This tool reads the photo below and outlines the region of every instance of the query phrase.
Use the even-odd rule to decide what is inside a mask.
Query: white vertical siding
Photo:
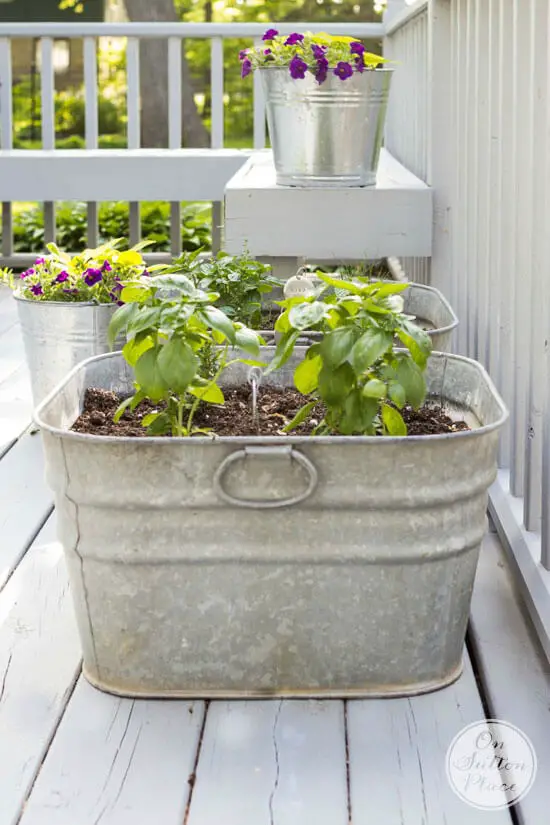
[[[425,85],[419,85],[418,29],[423,23],[423,12],[412,17],[389,36],[389,50],[399,66],[388,127],[388,147],[417,172],[424,162],[422,129],[408,125],[401,112],[414,112],[420,118],[427,100],[433,102],[427,113],[428,182],[434,183],[436,203],[441,197],[440,189],[448,185],[450,257],[435,255],[438,238],[436,213],[431,281],[444,285],[461,321],[455,349],[486,364],[510,410],[510,420],[502,439],[499,478],[491,496],[493,516],[507,543],[538,629],[550,639],[550,373],[548,355],[550,332],[549,286],[550,236],[550,109],[549,0],[429,0],[425,13],[429,32],[434,31],[426,58],[433,68]],[[435,85],[440,72],[449,73],[450,127],[446,141],[436,140]],[[439,24],[447,14],[449,22],[446,29]]]

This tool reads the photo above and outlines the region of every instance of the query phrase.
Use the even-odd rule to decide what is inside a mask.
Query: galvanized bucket
[[[433,349],[439,352],[448,352],[451,348],[452,334],[459,322],[458,318],[447,300],[440,291],[435,288],[419,284],[411,283],[402,294],[404,301],[404,312],[414,316],[419,324],[425,328],[432,341]],[[321,339],[322,334],[317,332],[307,332],[298,340],[306,346]],[[260,333],[268,344],[278,340],[280,335],[272,330],[264,330]]]
[[[337,187],[370,186],[375,184],[378,161],[383,139],[385,119],[392,74],[390,69],[366,70],[343,81],[331,72],[321,85],[309,71],[303,79],[293,79],[287,68],[259,68],[265,95],[270,138],[273,151],[277,183],[281,185],[305,187]]]
[[[86,386],[129,392],[133,376],[119,353],[81,363],[39,407],[34,417],[43,434],[49,485],[54,489],[60,535],[67,557],[88,679],[102,690],[129,696],[375,696],[408,695],[440,688],[459,677],[471,595],[480,544],[486,528],[487,489],[495,477],[498,433],[507,411],[483,368],[474,361],[440,353],[431,357],[427,377],[430,393],[467,418],[475,429],[450,435],[406,438],[336,437],[107,438],[77,434],[68,430],[79,413]],[[242,384],[250,368],[237,364],[225,377],[226,384]],[[290,384],[294,363],[268,380]]]
[[[73,303],[32,301],[15,295],[30,375],[34,405],[38,404],[80,362],[92,356],[109,352],[107,333],[111,317],[117,308],[116,304]]]

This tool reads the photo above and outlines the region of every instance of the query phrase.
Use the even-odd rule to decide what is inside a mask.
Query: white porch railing
[[[11,42],[19,38],[36,38],[40,44],[42,143],[44,150],[55,150],[54,83],[53,45],[56,38],[84,40],[85,123],[86,148],[92,152],[98,147],[98,107],[97,42],[99,37],[126,38],[128,147],[135,157],[133,191],[140,180],[144,189],[138,200],[161,199],[165,186],[157,175],[152,152],[136,153],[140,145],[140,40],[147,38],[161,38],[167,40],[169,120],[169,149],[180,150],[182,141],[181,65],[183,39],[210,39],[211,59],[211,137],[212,154],[207,163],[219,163],[217,179],[222,182],[213,209],[214,244],[219,244],[223,185],[235,172],[235,154],[242,154],[243,163],[248,154],[235,152],[232,157],[219,151],[224,148],[224,91],[223,40],[233,38],[248,38],[252,42],[259,39],[266,29],[266,24],[132,23],[128,24],[56,23],[0,24],[0,148],[11,151],[13,143]],[[171,203],[171,255],[178,255],[181,250],[180,226],[181,222],[180,201],[210,199],[212,189],[206,178],[212,166],[204,167],[204,154],[187,150],[179,166],[174,166],[174,173],[181,183],[180,199]],[[45,242],[55,241],[55,188],[59,177],[47,156],[35,157],[35,162],[43,165],[43,176],[36,172],[32,200],[45,201]],[[0,198],[2,202],[2,254],[0,261],[3,265],[26,266],[34,256],[14,255],[12,208],[2,190],[0,179]],[[254,121],[253,148],[264,148],[266,139],[265,108],[258,75],[254,79]],[[353,35],[362,38],[382,38],[384,29],[381,23],[359,24],[331,24],[331,32]],[[95,246],[98,241],[98,217],[97,202],[88,204],[88,245]],[[135,244],[140,240],[139,200],[130,204],[130,241]],[[275,25],[282,34],[297,30],[323,31],[327,24],[285,23]],[[14,157],[13,174],[9,157],[4,159],[2,175],[12,175],[11,182],[15,184],[21,168],[20,159]],[[100,164],[94,165],[94,174],[108,174],[110,154],[111,167],[116,154],[102,149],[101,157],[105,159],[105,168]],[[197,169],[201,172],[205,187],[203,198],[197,191]],[[236,56],[234,72],[241,71]],[[159,184],[159,194],[155,195],[155,178]],[[70,152],[74,161],[79,157],[75,152]],[[117,200],[123,200],[127,197],[122,192]],[[83,193],[77,197],[84,201],[87,196]],[[58,161],[65,160],[56,152]]]
[[[435,217],[431,281],[448,295],[460,318],[456,350],[479,359],[488,368],[509,406],[511,417],[502,444],[500,473],[491,493],[491,513],[509,551],[546,651],[550,654],[550,428],[549,312],[550,206],[549,3],[544,0],[424,0],[407,9],[388,26],[387,49],[398,64],[387,141],[388,147],[398,158],[417,170],[425,163],[426,181],[434,187]]]

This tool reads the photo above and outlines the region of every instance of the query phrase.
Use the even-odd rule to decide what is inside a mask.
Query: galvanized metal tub
[[[357,72],[344,81],[330,72],[321,85],[309,71],[303,79],[293,79],[287,68],[259,68],[266,102],[268,124],[278,184],[303,187],[336,187],[369,186],[376,184],[376,175],[383,134],[392,73],[392,69],[379,69]]]
[[[375,696],[408,695],[440,688],[456,679],[461,671],[462,651],[479,548],[486,528],[487,489],[495,477],[498,431],[506,417],[505,408],[483,368],[472,360],[436,353],[428,364],[429,393],[464,413],[477,429],[446,436],[395,438],[356,437],[158,438],[100,438],[67,431],[79,413],[85,387],[93,386],[128,392],[133,377],[119,353],[92,359],[78,366],[36,411],[35,420],[43,431],[48,481],[54,491],[60,533],[68,563],[84,655],[84,673],[92,683],[103,690],[128,696]],[[248,370],[241,364],[225,377],[228,384],[242,383]],[[293,368],[270,378],[288,384]]]
[[[15,295],[30,375],[33,399],[35,405],[48,395],[78,363],[90,357],[109,352],[107,333],[112,315],[117,308],[117,304],[70,303],[33,301]]]
[[[451,348],[453,331],[458,326],[459,320],[446,298],[436,288],[414,283],[410,283],[407,289],[401,294],[404,299],[404,312],[415,316],[419,324],[425,328],[432,341],[433,349],[440,352],[448,352]],[[322,333],[312,332],[306,332],[300,342],[307,344],[320,340]],[[277,340],[281,335],[273,330],[264,330],[260,333],[268,344]]]

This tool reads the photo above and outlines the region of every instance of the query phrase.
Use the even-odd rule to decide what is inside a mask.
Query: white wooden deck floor
[[[44,480],[40,436],[29,434],[30,396],[14,309],[9,294],[0,292],[0,825],[284,825],[516,825],[545,825],[548,806],[547,778],[550,774],[550,675],[519,605],[495,534],[489,534],[482,555],[473,607],[470,645],[477,677],[467,652],[464,676],[448,690],[407,700],[201,702],[128,700],[99,693],[81,677],[79,646],[61,548],[55,539],[55,517]],[[445,775],[445,753],[453,737],[467,724],[490,714],[520,726],[535,744],[540,768],[534,788],[514,810],[488,813],[466,805],[452,792]]]

